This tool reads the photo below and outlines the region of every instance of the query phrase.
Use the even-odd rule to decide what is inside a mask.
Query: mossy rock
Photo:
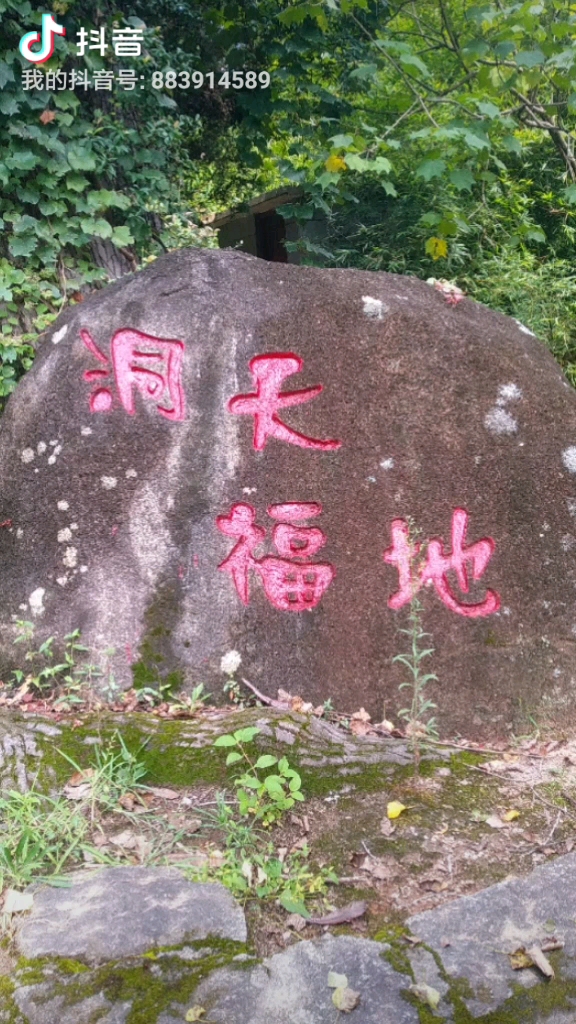
[[[410,763],[412,757],[403,741],[386,737],[354,737],[332,724],[312,716],[272,709],[254,708],[241,711],[215,713],[196,718],[170,720],[143,713],[123,714],[101,713],[83,716],[80,726],[77,719],[60,721],[14,712],[0,713],[0,783],[3,789],[16,788],[24,791],[36,780],[35,787],[44,792],[57,790],[71,774],[71,765],[64,755],[84,770],[93,761],[93,745],[113,743],[118,732],[127,747],[147,767],[146,783],[189,786],[199,783],[224,784],[228,777],[221,750],[212,746],[217,737],[250,725],[260,728],[255,741],[259,751],[285,755],[300,772],[308,795],[320,795],[342,787],[348,780],[365,788],[379,788],[390,771]]]

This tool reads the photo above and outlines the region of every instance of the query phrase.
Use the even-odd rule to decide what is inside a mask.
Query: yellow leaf
[[[345,170],[347,169],[347,165],[342,157],[336,154],[331,154],[325,162],[325,167],[327,171],[334,173]]]
[[[188,1010],[185,1016],[185,1021],[189,1023],[199,1021],[200,1019],[206,1012],[204,1008],[197,1005]]]
[[[401,814],[401,813],[407,809],[405,805],[398,801],[392,801],[387,804],[387,817],[392,820],[398,818]]]
[[[426,241],[425,250],[428,255],[432,256],[434,261],[447,256],[448,252],[448,245],[445,239],[436,237],[433,236]]]
[[[520,813],[517,809],[511,809],[502,815],[503,821],[510,822],[520,817]]]

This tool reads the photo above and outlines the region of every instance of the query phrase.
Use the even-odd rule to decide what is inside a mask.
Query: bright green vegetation
[[[576,103],[576,11],[563,0],[522,0],[504,3],[419,0],[418,4],[373,0],[182,0],[56,1],[53,14],[66,27],[66,37],[56,37],[54,55],[38,69],[27,66],[17,50],[20,36],[38,26],[44,8],[34,0],[0,0],[3,39],[0,43],[0,227],[0,402],[32,362],[37,335],[88,286],[104,283],[108,275],[95,253],[107,246],[132,270],[174,247],[217,244],[209,216],[283,183],[302,186],[302,201],[284,213],[308,222],[319,210],[326,216],[327,234],[320,242],[295,242],[305,263],[348,266],[454,279],[474,298],[519,318],[547,342],[573,379],[576,375],[576,277],[573,268],[576,162],[573,149]],[[142,56],[130,58],[129,67],[147,80],[144,90],[24,89],[23,69],[44,74],[116,73],[128,64],[109,49],[78,55],[75,36],[80,27],[103,28],[110,40],[113,24],[143,29]],[[270,71],[271,88],[226,89],[224,77],[214,89],[166,87],[166,74],[191,70]],[[161,72],[163,85],[152,89],[152,74]]]
[[[271,754],[252,755],[248,748],[260,731],[257,727],[247,727],[230,734],[224,734],[214,741],[214,747],[235,748],[226,757],[226,765],[243,765],[242,773],[234,778],[237,805],[234,810],[226,803],[225,792],[218,793],[216,812],[207,815],[209,825],[224,835],[224,852],[221,862],[213,865],[208,864],[190,874],[198,880],[215,879],[226,885],[237,898],[276,898],[287,910],[308,916],[304,901],[307,897],[325,894],[329,883],[337,883],[338,879],[332,867],[321,869],[315,873],[307,863],[309,852],[308,847],[281,854],[258,826],[268,829],[299,801],[305,801],[301,791],[301,777],[289,764],[285,756],[279,759]],[[263,775],[264,770],[275,766],[276,771]]]

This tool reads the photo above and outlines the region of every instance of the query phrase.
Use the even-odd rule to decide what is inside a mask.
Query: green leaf
[[[562,194],[564,198],[569,204],[576,203],[576,184],[572,184],[563,190]]]
[[[67,174],[65,181],[66,187],[71,190],[78,192],[82,192],[89,187],[89,182],[87,178],[80,174],[77,173]]]
[[[362,81],[371,79],[376,75],[378,68],[376,64],[371,63],[367,64],[361,64],[350,73],[349,78],[358,79]]]
[[[446,162],[442,159],[430,159],[423,161],[416,169],[415,176],[424,178],[424,180],[428,181],[435,177],[439,177],[442,176],[446,168]]]
[[[226,767],[242,759],[242,755],[240,753],[233,751],[227,755],[226,762]]]
[[[470,190],[475,182],[474,175],[467,169],[462,168],[453,170],[449,175],[449,179],[454,186],[460,191],[466,190]]]
[[[3,89],[7,83],[15,81],[14,73],[11,67],[4,61],[0,61],[0,89]]]
[[[295,913],[307,919],[311,916],[310,915],[307,910],[304,903],[292,897],[288,891],[284,891],[281,895],[278,900],[282,907],[289,913]]]
[[[226,747],[237,746],[237,739],[232,735],[228,734],[219,737],[215,740],[213,745],[216,747]]]
[[[476,104],[481,113],[488,117],[492,119],[500,115],[500,111],[498,107],[493,103],[489,101],[477,101]]]
[[[346,148],[352,144],[354,140],[352,136],[340,134],[332,137],[328,140],[334,148]]]
[[[94,170],[96,166],[96,162],[93,154],[88,149],[80,149],[72,148],[66,153],[68,162],[73,171],[85,171]]]
[[[277,763],[277,759],[273,756],[268,754],[264,754],[259,757],[255,764],[255,769],[260,769],[270,767]]]
[[[121,248],[129,245],[134,242],[134,238],[127,226],[121,226],[113,229],[112,238],[113,244]]]
[[[31,150],[19,150],[9,154],[6,160],[6,166],[11,169],[16,170],[28,171],[33,169],[40,162],[40,158],[34,154]]]
[[[521,154],[523,150],[522,144],[518,138],[512,135],[507,135],[502,138],[502,143],[505,148],[509,151],[517,154]]]
[[[236,742],[245,743],[251,742],[260,731],[260,729],[256,727],[247,727],[233,733],[233,737]]]
[[[0,112],[10,117],[18,113],[20,109],[20,104],[16,98],[16,97],[10,94],[0,94]]]
[[[333,971],[329,971],[327,983],[328,987],[333,988],[346,988],[348,984],[347,976]]]
[[[21,236],[10,239],[9,248],[11,254],[15,257],[26,257],[30,256],[37,246],[37,239],[31,236]]]
[[[546,58],[543,52],[539,49],[535,49],[530,51],[522,51],[516,54],[515,61],[519,66],[531,68],[532,67],[538,66],[546,62]]]

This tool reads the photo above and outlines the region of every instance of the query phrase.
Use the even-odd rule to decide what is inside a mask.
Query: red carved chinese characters
[[[249,575],[251,571],[259,574],[268,600],[279,610],[301,612],[316,607],[335,575],[335,568],[328,563],[310,562],[311,558],[322,548],[326,541],[324,533],[318,528],[299,525],[321,513],[323,507],[316,503],[295,502],[275,505],[268,508],[268,516],[280,522],[273,528],[272,539],[281,558],[267,555],[259,559],[254,556],[255,549],[266,539],[266,531],[255,524],[256,512],[252,506],[241,502],[233,505],[229,515],[216,517],[217,528],[226,535],[237,539],[236,545],[224,561],[219,565],[219,569],[230,573],[237,591],[244,604],[249,604]]]
[[[237,395],[228,402],[228,410],[235,414],[254,415],[254,429],[253,446],[255,450],[262,451],[270,437],[306,448],[316,449],[324,451],[335,450],[341,446],[341,442],[334,440],[323,441],[311,438],[287,426],[279,417],[278,413],[280,409],[308,402],[322,392],[324,386],[318,385],[296,391],[280,393],[283,381],[288,377],[301,371],[304,362],[298,356],[291,353],[277,353],[256,356],[249,364],[256,389],[253,393]]]
[[[473,580],[478,580],[482,576],[495,549],[495,543],[491,538],[485,538],[469,546],[464,545],[469,517],[465,509],[455,509],[452,518],[452,554],[445,554],[442,540],[433,539],[427,545],[425,562],[414,579],[414,562],[422,545],[410,542],[408,524],[402,520],[393,520],[391,528],[392,546],[383,553],[384,561],[397,567],[399,575],[399,590],[388,599],[388,607],[397,609],[410,602],[415,594],[428,583],[432,583],[439,597],[451,611],[469,618],[483,617],[498,611],[500,604],[500,597],[495,591],[487,590],[485,600],[478,604],[462,604],[452,593],[447,576],[449,569],[454,571],[462,593],[469,593],[469,581],[467,563],[471,566]]]
[[[184,345],[182,341],[159,339],[132,329],[123,329],[114,334],[111,344],[111,360],[100,350],[87,330],[83,329],[80,333],[83,342],[92,354],[106,368],[89,370],[84,373],[84,379],[91,382],[100,382],[110,376],[112,362],[120,402],[127,413],[135,415],[133,389],[137,388],[145,398],[154,399],[159,414],[173,422],[185,419],[185,397],[181,382],[181,374]],[[113,397],[109,387],[96,387],[90,398],[90,411],[95,412],[106,412],[112,407]]]

